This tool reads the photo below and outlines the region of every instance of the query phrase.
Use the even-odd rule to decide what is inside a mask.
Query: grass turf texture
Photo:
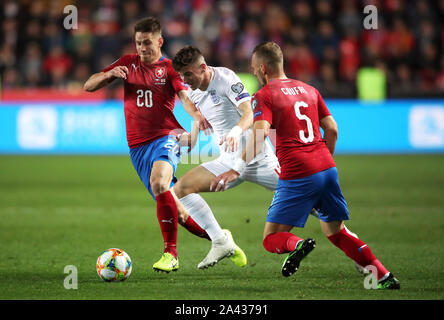
[[[293,229],[298,236],[316,238],[317,247],[301,264],[299,271],[290,278],[285,278],[279,273],[284,256],[266,252],[262,246],[262,234],[267,210],[272,198],[272,193],[248,182],[224,193],[204,195],[222,226],[230,229],[236,241],[248,255],[248,266],[240,270],[227,258],[209,270],[198,270],[197,265],[205,256],[210,247],[210,242],[192,235],[179,226],[178,243],[180,269],[177,273],[161,274],[153,272],[151,265],[160,258],[163,244],[156,216],[155,204],[136,175],[128,156],[97,157],[89,156],[0,156],[0,238],[1,248],[0,271],[0,299],[444,299],[444,251],[441,238],[444,233],[444,155],[417,155],[353,156],[337,155],[335,159],[339,170],[340,182],[351,212],[351,220],[346,225],[370,246],[375,254],[401,281],[401,291],[386,291],[366,290],[363,286],[363,277],[355,271],[352,262],[322,235],[317,219],[310,217],[305,229]],[[133,260],[133,273],[127,281],[119,283],[105,283],[96,275],[95,262],[102,251],[112,247],[122,248]],[[75,265],[78,270],[78,290],[65,290],[64,285],[64,269],[65,265]],[[176,176],[181,177],[193,165],[180,165]]]

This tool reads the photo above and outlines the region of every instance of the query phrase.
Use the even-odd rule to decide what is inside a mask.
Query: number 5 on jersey
[[[304,131],[305,130],[300,130],[299,132],[299,136],[301,140],[305,143],[309,143],[313,141],[314,139],[314,135],[312,122],[311,122],[310,118],[305,115],[301,114],[300,109],[300,107],[305,107],[306,109],[309,105],[305,102],[303,101],[299,101],[295,103],[294,107],[296,115],[296,117],[300,120],[305,120],[307,124],[308,133],[308,137],[305,136]]]
[[[153,106],[152,95],[152,91],[150,90],[144,90],[140,89],[136,91],[137,95],[137,106],[140,107],[144,107],[150,108]]]

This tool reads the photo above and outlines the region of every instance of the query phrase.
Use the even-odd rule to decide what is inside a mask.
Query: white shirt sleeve
[[[225,94],[233,104],[237,107],[242,103],[246,101],[250,101],[251,97],[244,85],[240,79],[232,70],[226,69],[224,75],[226,78]]]

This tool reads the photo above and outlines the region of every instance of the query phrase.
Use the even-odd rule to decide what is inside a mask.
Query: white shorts
[[[274,153],[267,153],[263,158],[251,164],[247,165],[243,173],[236,180],[229,183],[227,189],[233,188],[243,182],[247,181],[258,184],[272,191],[276,190],[279,177],[278,173],[279,169],[279,163]],[[231,169],[233,165],[231,161],[226,157],[221,156],[216,159],[202,164],[200,165],[205,168],[216,176],[217,176]]]

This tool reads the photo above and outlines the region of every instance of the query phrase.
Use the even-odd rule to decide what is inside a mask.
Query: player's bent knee
[[[326,237],[329,237],[339,232],[344,228],[344,224],[343,221],[336,221],[326,222],[320,221],[322,231]]]
[[[154,180],[149,184],[151,184],[151,188],[153,192],[156,197],[160,194],[161,194],[169,190],[169,184],[159,180]]]
[[[179,183],[178,181],[173,187],[173,190],[178,199],[180,199],[187,195],[183,192],[183,187],[179,179]]]
[[[181,184],[179,179],[179,182],[174,185],[173,189],[176,195],[179,199],[181,199],[186,196],[192,193],[197,193],[193,187],[192,186],[188,186]]]

